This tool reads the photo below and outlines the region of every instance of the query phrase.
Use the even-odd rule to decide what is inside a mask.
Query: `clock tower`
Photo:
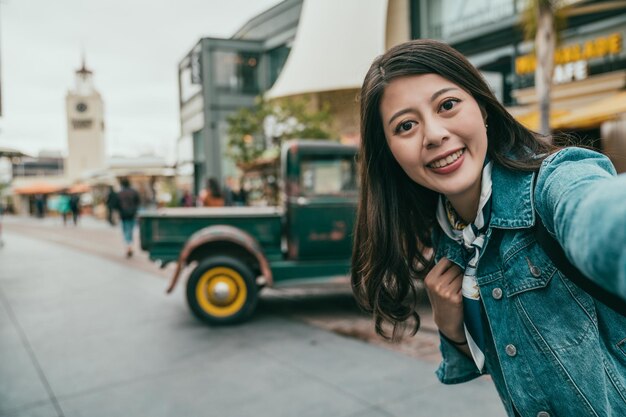
[[[103,101],[98,91],[93,86],[93,72],[87,68],[83,56],[82,67],[75,72],[75,86],[73,90],[68,91],[66,98],[67,130],[68,134],[68,156],[66,166],[66,175],[72,182],[93,171],[105,169],[104,110]]]

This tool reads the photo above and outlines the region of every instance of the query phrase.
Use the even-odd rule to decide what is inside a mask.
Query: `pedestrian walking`
[[[70,202],[70,197],[67,192],[67,190],[62,190],[57,200],[56,205],[57,212],[62,216],[63,224],[65,227],[67,224],[67,220],[69,215],[71,211]]]
[[[247,196],[245,191],[241,185],[241,182],[236,180],[234,177],[228,176],[225,181],[225,185],[223,188],[224,202],[225,206],[245,206],[247,201]]]
[[[185,188],[183,191],[181,198],[180,196],[179,205],[181,207],[193,207],[194,205],[194,198],[192,194],[190,193],[189,189]]]
[[[114,189],[113,186],[109,186],[109,189],[106,198],[105,203],[107,210],[107,220],[111,226],[115,226],[116,222],[114,216],[115,211],[116,211],[119,204],[118,198],[117,194]]]
[[[121,221],[123,234],[126,247],[126,257],[129,258],[133,256],[133,234],[136,222],[136,218],[140,203],[139,193],[135,189],[131,188],[129,180],[123,177],[120,181],[121,189],[117,195],[117,207]]]
[[[45,218],[46,199],[43,194],[38,194],[34,196],[35,208],[35,213],[37,218]]]
[[[391,337],[399,337],[405,325],[419,329],[419,317],[415,311],[419,276],[423,281],[440,334],[442,362],[436,374],[443,384],[460,383],[490,373],[509,416],[626,416],[626,265],[626,175],[617,176],[609,160],[598,152],[574,147],[560,149],[548,144],[551,140],[525,128],[503,108],[479,73],[459,52],[440,42],[417,39],[392,48],[374,61],[366,75],[361,92],[360,198],[355,233],[352,272],[352,286],[359,303],[373,315],[378,333],[390,337],[384,324],[391,325]]]
[[[80,205],[80,195],[78,194],[72,194],[70,198],[70,210],[72,214],[72,218],[74,226],[77,226],[80,215],[81,208]]]

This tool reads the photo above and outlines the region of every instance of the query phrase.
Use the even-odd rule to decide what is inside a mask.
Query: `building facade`
[[[177,171],[183,187],[189,187],[196,195],[208,178],[214,177],[221,181],[227,176],[235,174],[235,165],[226,155],[227,134],[228,126],[225,118],[243,107],[251,107],[257,97],[263,94],[275,82],[288,56],[296,31],[303,0],[286,0],[250,20],[229,39],[202,38],[182,60],[178,67],[180,120],[181,132],[178,140]]]
[[[66,175],[69,181],[73,182],[90,173],[104,169],[106,165],[105,142],[104,105],[99,93],[95,88],[93,82],[93,72],[87,68],[83,59],[82,67],[75,72],[75,88],[67,92],[66,101],[67,129],[68,143],[68,154],[66,162]]]

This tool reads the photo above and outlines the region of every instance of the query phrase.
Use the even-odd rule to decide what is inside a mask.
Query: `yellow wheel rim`
[[[247,290],[245,282],[242,276],[236,270],[226,267],[214,267],[205,272],[199,280],[195,291],[197,300],[201,308],[210,315],[217,317],[227,317],[235,314],[241,310],[247,298]]]

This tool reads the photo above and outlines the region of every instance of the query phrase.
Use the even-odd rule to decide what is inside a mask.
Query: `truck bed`
[[[224,207],[208,208],[167,208],[141,212],[139,216],[141,234],[140,239],[142,249],[148,251],[151,259],[165,263],[177,260],[182,247],[190,236],[197,231],[206,227],[214,225],[230,225],[238,228],[252,235],[260,244],[268,258],[276,258],[281,256],[281,224],[283,216],[283,210],[279,207]]]

